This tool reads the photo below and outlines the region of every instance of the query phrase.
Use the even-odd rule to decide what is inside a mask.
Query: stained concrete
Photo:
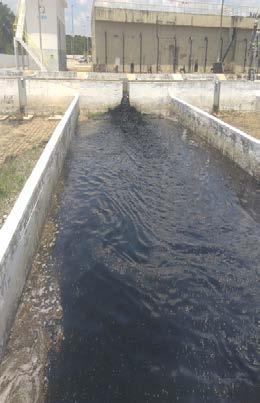
[[[53,190],[56,184],[63,166],[64,160],[70,144],[71,139],[74,134],[79,111],[79,97],[76,96],[64,116],[63,120],[59,123],[45,149],[23,189],[12,211],[0,231],[0,243],[1,247],[0,252],[0,359],[3,354],[6,343],[26,280],[32,261],[34,255],[38,247],[40,237],[43,226],[48,210]]]
[[[259,181],[260,179],[260,140],[256,139],[236,128],[205,112],[198,108],[193,106],[182,100],[172,96],[171,103],[171,110],[177,117],[180,122],[186,127],[205,139],[209,143],[233,161],[248,173]]]

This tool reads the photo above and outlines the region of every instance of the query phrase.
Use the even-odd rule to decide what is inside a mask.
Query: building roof
[[[221,12],[221,2],[216,0],[210,1],[203,0],[197,1],[192,1],[184,0],[180,1],[172,0],[95,0],[94,6],[97,7],[124,9],[153,11],[174,12],[193,14],[219,15]],[[236,7],[225,5],[223,11],[225,16],[241,16],[260,17],[260,7],[252,7],[240,5],[239,7]]]

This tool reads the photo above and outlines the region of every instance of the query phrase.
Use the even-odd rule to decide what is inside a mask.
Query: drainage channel
[[[257,280],[259,273],[259,260],[260,221],[257,183],[242,171],[185,130],[176,122],[142,116],[124,104],[103,118],[81,123],[66,162],[64,186],[58,216],[59,232],[52,256],[60,283],[64,338],[58,351],[52,351],[49,358],[47,402],[137,403],[152,402],[257,402],[258,365],[257,356]]]

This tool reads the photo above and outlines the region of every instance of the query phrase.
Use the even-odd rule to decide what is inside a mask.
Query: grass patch
[[[40,156],[43,149],[43,145],[32,148],[32,149],[19,156],[15,158],[9,158],[4,164],[0,165],[0,219],[4,214],[8,214],[11,210],[15,201],[16,200],[26,181],[30,175],[36,163]],[[1,225],[1,219],[0,222]]]

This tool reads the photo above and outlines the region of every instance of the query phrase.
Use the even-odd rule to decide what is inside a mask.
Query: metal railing
[[[221,11],[221,1],[217,2],[201,1],[197,2],[184,0],[182,1],[160,0],[120,0],[122,1],[114,0],[95,0],[95,7],[115,8],[120,9],[143,10],[161,12],[159,11],[168,12],[174,12],[192,14],[219,15]],[[260,17],[260,7],[256,7],[242,6],[236,7],[225,5],[222,13],[226,16],[240,16],[258,18]]]

